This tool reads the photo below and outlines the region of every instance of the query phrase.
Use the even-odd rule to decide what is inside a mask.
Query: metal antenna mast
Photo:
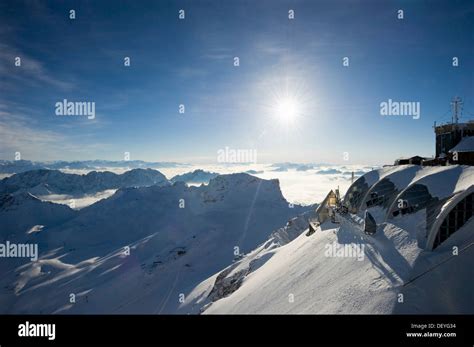
[[[459,120],[459,115],[461,114],[462,106],[463,103],[460,97],[455,97],[451,103],[453,110],[452,123],[457,125]]]

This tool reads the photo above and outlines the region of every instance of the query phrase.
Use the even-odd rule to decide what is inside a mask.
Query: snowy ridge
[[[211,303],[229,295],[236,291],[240,286],[247,275],[255,270],[262,265],[275,253],[274,250],[290,242],[299,236],[307,228],[308,222],[316,217],[315,211],[317,206],[312,206],[310,210],[293,218],[283,227],[272,232],[269,239],[254,250],[247,254],[219,273],[211,277],[204,289],[205,295],[202,295],[201,289],[190,293],[186,301],[181,308],[195,313],[203,311]]]
[[[441,263],[451,256],[445,253],[428,253],[418,248],[415,234],[393,224],[383,224],[373,239],[348,225],[339,226],[327,222],[312,235],[308,237],[303,233],[293,241],[283,246],[267,249],[260,247],[249,255],[237,265],[232,266],[204,281],[190,293],[183,309],[200,310],[206,314],[219,313],[344,313],[348,314],[369,313],[385,314],[394,313],[409,313],[472,312],[474,302],[465,285],[460,291],[459,277],[449,276],[452,282],[442,281],[444,288],[436,287],[440,275],[449,273],[456,262],[466,264],[455,271],[464,277],[472,274],[472,265],[474,253],[470,249],[452,261],[437,266],[442,272],[438,274],[429,272],[424,276],[417,278],[435,264]],[[350,245],[354,243],[364,245],[364,259],[353,257],[329,257],[327,253],[330,247]],[[405,294],[403,304],[398,303],[399,293]],[[456,236],[468,233],[469,225]],[[419,290],[424,292],[422,301],[419,297]]]
[[[15,263],[3,272],[7,274],[0,279],[0,305],[3,313],[173,313],[180,309],[179,295],[188,293],[199,283],[243,254],[249,252],[268,238],[271,232],[305,210],[303,207],[290,205],[282,196],[277,180],[264,180],[245,174],[232,174],[215,177],[207,186],[189,187],[180,181],[174,185],[131,188],[121,188],[112,196],[79,211],[72,211],[73,216],[62,223],[46,225],[40,232],[24,233],[39,246],[40,259],[36,262]],[[73,305],[68,302],[70,293],[78,295],[77,303]],[[65,206],[50,204],[61,209]],[[124,254],[128,246],[130,255]],[[184,202],[184,208],[180,208],[180,202]]]
[[[92,171],[85,175],[67,174],[60,171],[40,169],[40,170],[27,171],[5,178],[0,181],[0,194],[4,194],[27,191],[37,195],[62,194],[76,194],[93,193],[115,188],[139,186],[164,185],[169,184],[165,176],[156,170],[150,169],[136,169],[128,171],[120,175],[110,172],[100,172]]]

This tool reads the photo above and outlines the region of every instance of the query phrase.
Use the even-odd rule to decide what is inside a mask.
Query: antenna
[[[455,97],[451,103],[453,110],[452,123],[457,125],[459,120],[459,118],[462,108],[463,102],[460,97]]]

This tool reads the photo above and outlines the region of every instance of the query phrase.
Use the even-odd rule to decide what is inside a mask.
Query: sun
[[[275,115],[282,124],[287,125],[294,123],[296,121],[299,114],[299,105],[296,99],[289,97],[285,97],[277,100],[275,107]]]

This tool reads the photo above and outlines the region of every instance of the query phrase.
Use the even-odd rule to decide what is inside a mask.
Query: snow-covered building
[[[443,164],[447,162],[451,164],[468,165],[474,165],[474,119],[467,122],[460,123],[459,118],[463,103],[461,99],[457,97],[453,99],[451,104],[453,108],[452,123],[442,124],[437,126],[435,122],[434,128],[436,137],[436,151],[434,163]],[[428,165],[433,165],[433,162],[429,162]]]
[[[423,167],[416,165],[404,165],[400,166],[387,167],[369,172],[358,179],[350,186],[344,198],[344,203],[349,212],[361,216],[369,209],[376,218],[378,223],[390,222],[395,219],[410,216],[410,227],[417,231],[419,247],[430,249],[434,249],[467,223],[474,214],[474,167],[458,165],[431,167]]]
[[[436,157],[439,157],[443,154],[448,154],[448,152],[456,146],[465,138],[474,136],[474,121],[470,121],[465,123],[451,123],[435,126],[436,144]]]
[[[427,158],[416,155],[411,157],[395,159],[394,165],[402,165],[413,164],[427,166],[436,166],[449,164],[462,165],[474,165],[474,120],[470,120],[466,122],[459,122],[459,117],[463,102],[460,98],[454,98],[452,102],[453,110],[452,122],[444,124],[434,124],[435,140],[435,156],[431,158]]]
[[[327,195],[326,197],[318,207],[316,211],[317,219],[320,224],[327,220],[328,218],[332,216],[332,208],[336,207],[336,205],[339,199],[339,191],[334,192],[332,189]]]
[[[467,137],[463,137],[458,144],[449,150],[449,155],[450,163],[456,163],[464,165],[474,165],[474,136]]]
[[[412,156],[414,157],[404,158],[400,158],[396,159],[395,164],[396,165],[404,165],[408,164],[421,165],[423,161],[429,159],[419,156]]]
[[[434,126],[436,138],[436,148],[435,157],[431,158],[427,158],[416,155],[411,157],[403,158],[399,158],[395,160],[394,165],[406,165],[411,164],[427,166],[434,166],[450,164],[467,165],[474,165],[474,121],[470,121],[466,123],[452,123]]]

